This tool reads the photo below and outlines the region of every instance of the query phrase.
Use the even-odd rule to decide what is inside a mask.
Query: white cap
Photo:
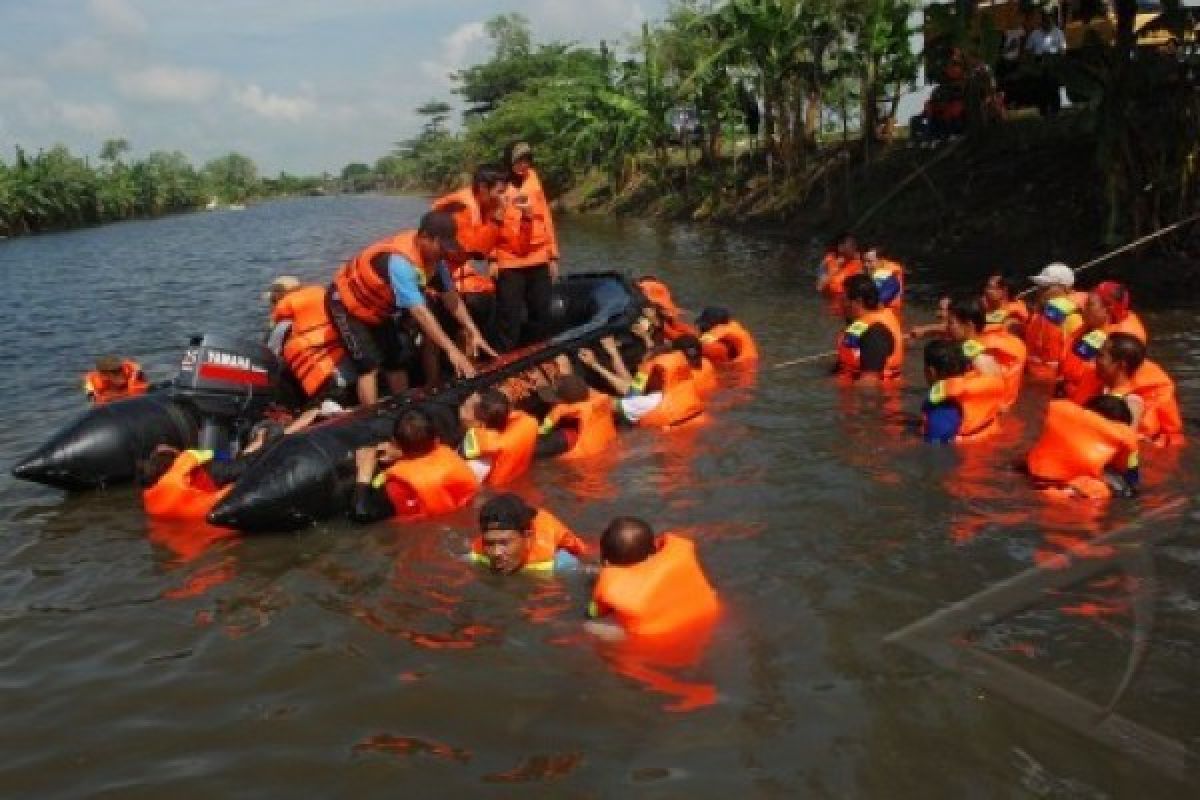
[[[1044,267],[1039,274],[1031,276],[1031,281],[1035,284],[1042,287],[1053,286],[1073,287],[1075,276],[1073,270],[1065,264],[1060,262],[1054,262]]]

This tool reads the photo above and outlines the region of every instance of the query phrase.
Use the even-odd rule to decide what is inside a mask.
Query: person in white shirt
[[[1034,56],[1062,55],[1066,52],[1067,46],[1064,33],[1057,25],[1053,14],[1044,12],[1041,15],[1041,22],[1040,27],[1030,32],[1026,37],[1025,48],[1027,52]]]
[[[1027,35],[1024,50],[1042,64],[1037,89],[1039,111],[1044,117],[1056,114],[1061,106],[1059,81],[1052,62],[1066,53],[1067,48],[1064,34],[1052,13],[1042,12],[1040,26]]]

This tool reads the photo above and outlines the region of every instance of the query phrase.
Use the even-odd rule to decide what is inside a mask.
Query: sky
[[[197,164],[235,149],[255,159],[264,174],[337,172],[353,160],[370,163],[421,127],[414,109],[429,98],[452,99],[450,73],[491,55],[483,23],[495,14],[518,11],[530,19],[536,41],[625,42],[646,20],[662,17],[668,0],[180,0],[0,0],[0,159],[10,162],[17,144],[31,151],[62,142],[78,155],[96,155],[105,139],[125,137],[137,158],[153,150],[181,150]]]

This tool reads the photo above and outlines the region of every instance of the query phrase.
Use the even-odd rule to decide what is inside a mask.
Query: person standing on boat
[[[432,204],[432,210],[449,212],[454,215],[458,239],[464,247],[464,251],[447,259],[455,290],[460,294],[477,325],[490,341],[495,341],[496,287],[493,275],[498,249],[502,244],[508,252],[528,254],[532,230],[532,216],[528,205],[518,206],[515,214],[507,215],[510,203],[508,172],[500,166],[482,165],[474,171],[470,185],[436,199]],[[489,266],[484,273],[477,270],[473,260],[485,261]]]
[[[378,373],[383,368],[392,392],[404,391],[408,384],[406,371],[417,353],[396,319],[397,312],[404,312],[422,334],[422,350],[444,353],[454,370],[462,377],[473,377],[476,373],[470,357],[481,351],[496,355],[479,332],[456,291],[446,268],[445,257],[465,250],[457,239],[454,216],[445,212],[428,212],[421,218],[418,229],[406,231],[372,244],[345,263],[337,272],[327,298],[329,314],[359,375],[357,388],[360,403],[366,405],[378,401]],[[427,303],[427,292],[437,297],[466,332],[466,353],[449,337]],[[436,382],[437,375],[426,375],[427,382]],[[437,359],[424,360],[436,368]]]
[[[552,286],[559,277],[559,250],[551,211],[538,174],[534,168],[532,149],[526,142],[519,142],[510,147],[508,155],[509,173],[507,224],[513,228],[519,216],[526,215],[531,218],[532,226],[527,251],[513,250],[509,240],[501,240],[496,248],[494,274],[497,286],[497,308],[496,331],[499,348],[508,352],[522,344],[542,340],[548,335],[552,301]]]

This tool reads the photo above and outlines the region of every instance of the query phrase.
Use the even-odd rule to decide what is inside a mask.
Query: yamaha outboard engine
[[[254,342],[226,335],[208,334],[202,337],[194,337],[185,353],[171,393],[175,401],[192,407],[199,422],[198,447],[231,456],[235,454],[238,431],[244,426],[259,419],[275,398],[280,381],[281,366],[277,358],[267,347]]]

